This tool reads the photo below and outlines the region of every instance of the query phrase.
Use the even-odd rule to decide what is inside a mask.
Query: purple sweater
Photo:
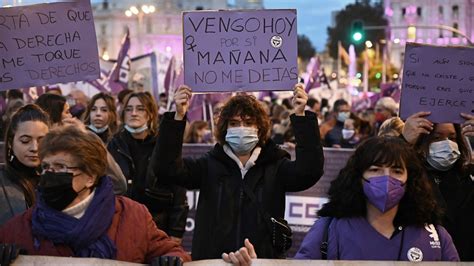
[[[459,256],[452,241],[452,238],[442,226],[427,225],[423,227],[408,226],[397,232],[389,239],[386,238],[374,229],[365,218],[348,218],[338,219],[334,218],[331,222],[328,233],[328,252],[327,259],[332,260],[391,260],[414,261],[459,261]],[[325,217],[317,220],[306,236],[298,252],[294,259],[321,259],[320,246],[326,226],[329,219]]]

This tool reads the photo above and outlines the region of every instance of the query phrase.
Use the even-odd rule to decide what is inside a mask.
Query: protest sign
[[[291,90],[298,80],[297,59],[297,35],[296,10],[257,10],[235,11],[196,11],[183,13],[183,38],[185,83],[196,92],[242,91],[281,90]]]
[[[100,71],[98,57],[98,50],[90,1],[81,0],[79,1],[43,4],[4,8],[0,8],[0,90],[37,86],[83,80],[93,80],[99,78]]]
[[[401,97],[400,104],[400,115],[403,120],[413,114],[420,111],[431,111],[431,115],[426,118],[435,123],[461,123],[465,121],[460,115],[461,112],[470,114],[474,114],[474,49],[465,47],[439,47],[433,46],[410,43],[406,46]]]

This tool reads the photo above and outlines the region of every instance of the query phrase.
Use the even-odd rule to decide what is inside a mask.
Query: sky
[[[266,8],[296,8],[297,12],[298,34],[304,34],[310,39],[318,52],[324,51],[327,38],[327,27],[331,25],[331,17],[333,11],[338,11],[344,8],[347,4],[355,2],[355,0],[263,0],[264,6]],[[15,2],[35,3],[48,2],[44,0],[0,0],[0,4],[11,4]],[[99,2],[102,0],[92,0],[92,2]],[[229,3],[235,2],[235,0],[228,0]]]
[[[347,4],[356,2],[354,0],[264,0],[264,8],[297,8],[297,14],[298,34],[304,34],[310,39],[317,52],[324,51],[327,38],[327,29],[331,24],[332,11],[338,11],[344,8]]]

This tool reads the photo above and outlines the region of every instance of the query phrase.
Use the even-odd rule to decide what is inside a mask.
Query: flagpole
[[[339,89],[340,85],[340,79],[341,63],[341,41],[338,41],[338,45],[337,54],[338,52],[337,61],[337,89]]]

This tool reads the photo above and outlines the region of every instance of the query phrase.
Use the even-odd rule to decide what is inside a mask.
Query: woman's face
[[[38,167],[40,163],[38,151],[39,144],[43,138],[49,131],[48,126],[44,123],[40,121],[26,121],[20,123],[13,137],[12,148],[13,155],[24,165],[28,167]]]
[[[436,142],[448,139],[452,141],[457,143],[456,132],[453,124],[451,123],[441,123],[436,125],[434,130],[433,133],[430,143]]]
[[[133,97],[131,98],[130,98],[127,104],[124,109],[125,114],[124,116],[125,124],[132,128],[139,128],[147,124],[149,117],[144,106],[137,97]]]
[[[80,163],[76,157],[71,154],[67,152],[57,152],[59,153],[45,155],[41,163],[44,171],[59,172],[65,172],[73,174],[72,187],[74,191],[79,192],[78,196],[69,204],[66,208],[73,206],[80,202],[84,199],[90,194],[90,190],[93,186],[96,178],[86,173],[79,167]]]
[[[61,115],[61,120],[63,120],[67,118],[72,118],[72,116],[70,112],[70,107],[68,103],[66,102],[64,105],[62,114]]]
[[[90,123],[97,128],[102,128],[108,125],[109,119],[109,110],[104,99],[98,98],[95,102],[90,112]]]
[[[408,174],[407,175],[407,170],[405,167],[389,166],[391,167],[385,166],[383,166],[371,165],[368,169],[363,172],[363,178],[367,180],[370,180],[370,178],[375,177],[384,176],[388,175],[402,182],[403,184],[406,183]]]

